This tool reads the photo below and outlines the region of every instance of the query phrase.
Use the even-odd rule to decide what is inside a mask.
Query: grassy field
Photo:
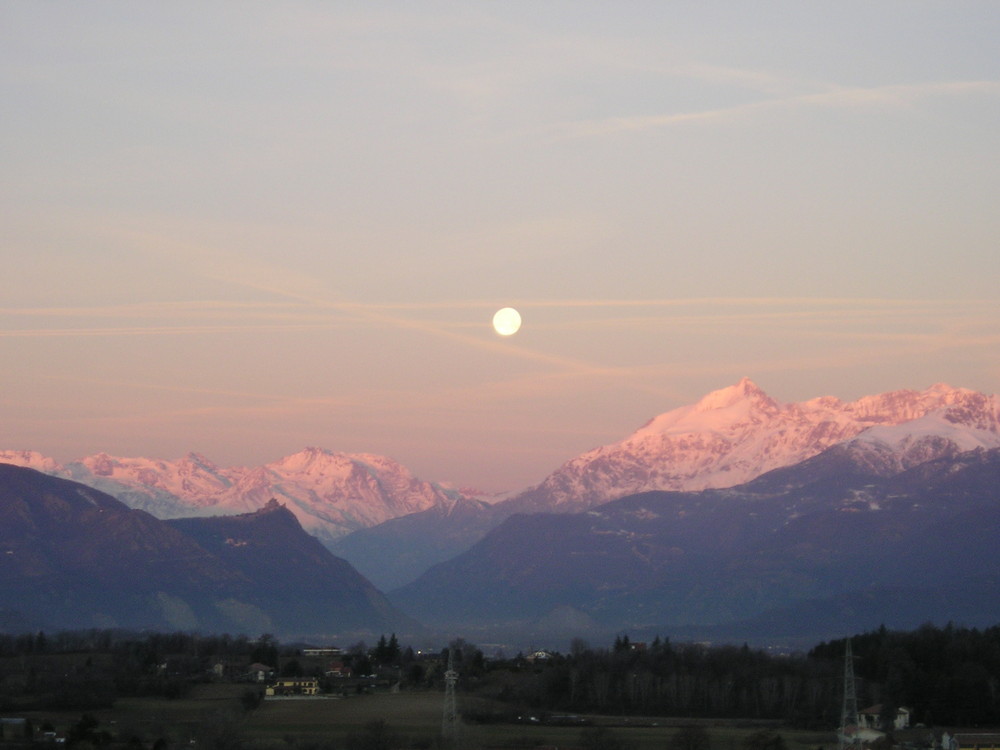
[[[224,717],[226,721],[239,718],[242,713],[239,697],[247,689],[247,685],[217,684],[202,684],[194,687],[189,696],[181,699],[147,698],[119,698],[112,709],[59,711],[49,710],[19,712],[18,715],[26,715],[38,730],[50,723],[58,733],[63,734],[86,713],[96,717],[100,728],[120,737],[134,735],[150,742],[163,736],[175,744],[186,744],[200,732],[203,726]]]
[[[294,701],[266,701],[248,717],[245,723],[245,736],[263,740],[276,740],[290,735],[315,739],[343,740],[349,733],[362,731],[373,720],[386,720],[393,731],[407,739],[410,745],[430,746],[440,731],[443,707],[443,693],[416,692],[358,696],[340,700]],[[461,746],[465,748],[529,748],[541,745],[567,747],[580,745],[581,727],[546,726],[534,724],[494,724],[490,725],[464,725],[461,729]],[[617,735],[634,743],[638,750],[663,750],[679,726],[693,722],[682,719],[623,719],[619,717],[587,717],[594,723],[608,726]],[[713,750],[740,750],[743,740],[754,728],[701,722],[708,730]],[[789,750],[816,750],[819,746],[830,750],[836,743],[835,734],[780,729]]]
[[[309,736],[313,738],[343,738],[349,733],[362,731],[368,723],[378,720],[385,720],[395,732],[411,737],[418,736],[432,738],[440,732],[443,707],[443,693],[414,692],[410,693],[362,695],[341,699],[291,700],[266,700],[247,717],[245,728],[248,735],[263,738],[278,738],[288,735]]]
[[[172,700],[157,698],[120,698],[113,709],[91,712],[104,728],[123,738],[134,735],[149,743],[158,738],[166,737],[174,748],[185,747],[195,738],[199,747],[246,747],[252,750],[286,750],[296,745],[328,743],[331,748],[343,748],[349,735],[363,732],[372,721],[385,720],[391,731],[402,739],[402,747],[435,748],[442,723],[443,692],[382,693],[337,699],[266,700],[252,711],[245,711],[239,700],[248,685],[198,685],[187,698]],[[483,748],[530,748],[540,746],[579,747],[582,728],[529,724],[494,724],[461,726],[460,747],[472,750]],[[596,725],[605,725],[639,750],[664,750],[678,727],[695,722],[684,719],[601,717],[586,717]],[[710,734],[711,750],[740,750],[744,738],[755,728],[736,724],[701,721]],[[821,733],[779,728],[789,750],[832,750],[836,743],[833,732]],[[80,719],[80,712],[46,712],[31,716],[37,727],[47,720],[61,731]]]

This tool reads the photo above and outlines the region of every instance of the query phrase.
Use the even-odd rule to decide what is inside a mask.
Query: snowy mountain
[[[1000,402],[997,397],[940,384],[923,391],[901,390],[845,402],[833,397],[823,397],[800,403],[779,404],[746,377],[736,384],[710,393],[695,404],[660,414],[624,440],[590,451],[570,460],[538,485],[500,504],[507,512],[542,511],[569,512],[592,507],[626,495],[655,490],[687,491],[735,486],[776,468],[794,465],[834,445],[858,439],[863,442],[854,448],[884,464],[883,476],[931,459],[967,450],[1000,447]]]
[[[901,390],[845,402],[829,396],[800,403],[780,404],[746,378],[734,385],[708,394],[696,403],[657,416],[624,440],[589,451],[567,462],[538,485],[498,503],[455,517],[434,511],[422,512],[348,535],[330,547],[387,591],[423,571],[465,551],[508,517],[519,512],[580,512],[627,495],[650,491],[692,491],[736,486],[778,468],[794,466],[836,445],[851,467],[863,467],[867,474],[886,477],[935,458],[954,456],[963,451],[1000,446],[1000,407],[997,397],[940,384],[923,391]]]
[[[24,451],[0,451],[0,463],[8,463],[35,469],[51,475],[71,479],[111,495],[130,507],[144,510],[161,519],[248,513],[264,507],[271,498],[277,498],[295,515],[305,530],[327,544],[351,531],[372,526],[397,517],[437,507],[449,507],[460,497],[457,493],[414,477],[409,470],[389,458],[368,454],[344,454],[317,448],[309,448],[264,466],[221,468],[202,455],[192,453],[176,461],[114,457],[101,453],[63,466],[39,453]]]
[[[196,453],[176,461],[110,457],[102,453],[64,466],[38,453],[0,451],[0,460],[82,482],[160,518],[245,513],[261,508],[272,496],[284,503],[304,527],[379,585],[400,586],[429,567],[464,551],[509,516],[518,512],[577,512],[635,493],[658,490],[687,491],[736,486],[777,468],[793,466],[835,445],[850,453],[852,462],[879,476],[889,476],[932,459],[979,448],[1000,448],[1000,404],[997,397],[940,384],[923,391],[899,390],[846,402],[827,396],[800,403],[778,403],[748,379],[708,394],[696,403],[661,414],[623,440],[590,451],[568,461],[538,485],[495,504],[456,503],[468,495],[420,480],[391,459],[367,454],[346,454],[311,447],[263,467],[221,468]]]

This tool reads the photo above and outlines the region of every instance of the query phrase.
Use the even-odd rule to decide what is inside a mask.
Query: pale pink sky
[[[35,449],[64,461],[99,452],[173,459],[193,449],[226,466],[268,462],[307,446],[390,455],[423,477],[498,490],[523,488],[583,450],[620,439],[652,417],[748,375],[781,402],[832,394],[844,398],[942,381],[992,393],[1000,380],[1000,126],[1000,9],[992,2],[685,3],[399,4],[94,3],[8,3],[0,6],[0,227],[6,283],[0,301],[0,449]],[[523,329],[505,340],[489,328],[493,311],[508,304],[521,310]]]

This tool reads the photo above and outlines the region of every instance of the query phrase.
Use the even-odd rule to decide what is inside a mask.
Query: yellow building
[[[265,696],[315,695],[319,692],[318,682],[316,678],[281,678],[274,683],[267,686],[265,690]]]

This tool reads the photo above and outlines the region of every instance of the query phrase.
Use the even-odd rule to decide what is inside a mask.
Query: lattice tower
[[[454,648],[449,648],[448,668],[445,674],[445,697],[442,724],[442,736],[445,747],[456,748],[458,740],[458,718],[455,687],[459,676],[454,667]]]
[[[838,731],[839,745],[841,750],[859,745],[858,732],[859,722],[851,640],[847,638],[845,653],[844,678],[844,689],[843,702],[840,726]]]

